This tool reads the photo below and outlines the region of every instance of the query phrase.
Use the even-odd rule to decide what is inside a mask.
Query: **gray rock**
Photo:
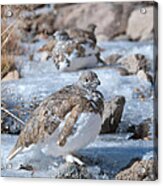
[[[117,60],[121,58],[123,56],[117,53],[114,54],[112,54],[108,56],[105,60],[105,63],[109,65],[113,65],[116,64]]]
[[[93,174],[92,176],[90,172],[89,173],[86,166],[80,166],[76,164],[65,164],[63,165],[62,165],[58,171],[58,173],[56,177],[56,178],[69,179],[91,179],[93,178]]]
[[[127,34],[131,39],[135,40],[140,39],[144,39],[149,38],[153,30],[154,26],[153,20],[154,21],[153,17],[154,7],[152,6],[148,7],[145,7],[139,8],[135,10],[132,12],[130,17],[129,17],[127,30]],[[144,9],[144,14],[143,12]]]
[[[140,78],[142,80],[150,82],[152,85],[154,81],[153,82],[153,78],[152,75],[148,73],[143,70],[139,70],[137,74],[138,78]]]
[[[114,69],[122,76],[128,76],[129,74],[128,70],[125,68],[122,67],[118,67]]]
[[[134,7],[134,5],[135,4],[126,2],[127,3],[85,3],[78,5],[80,4],[73,4],[69,6],[65,6],[58,9],[57,10],[57,15],[55,23],[56,28],[73,27],[86,28],[88,24],[93,23],[97,25],[96,34],[98,42],[102,38],[106,40],[111,39],[120,34],[125,32],[126,30],[128,19],[129,14],[130,14]]]
[[[35,36],[42,33],[46,34],[50,34],[52,35],[55,31],[55,13],[53,9],[53,5],[49,6],[50,5],[45,5],[38,7],[37,6],[34,10],[32,7],[34,5],[29,5],[28,8],[23,8],[25,9],[21,11],[20,15],[21,17],[18,24],[19,34],[22,40],[23,41],[27,42],[31,41],[35,42],[34,36]],[[47,18],[48,16],[48,20]]]
[[[106,100],[104,104],[103,122],[103,123],[101,131],[101,134],[108,133],[112,133],[116,132],[116,128],[117,129],[119,124],[121,120],[122,115],[124,106],[125,104],[125,97],[123,96],[117,96],[112,99],[112,100],[107,102]]]
[[[126,68],[130,74],[136,74],[139,70],[143,69],[143,70],[147,71],[148,60],[146,59],[144,55],[140,54],[132,54],[134,55],[130,55],[121,59],[118,63],[122,65],[122,67]]]
[[[148,140],[153,139],[155,138],[154,129],[154,125],[152,119],[153,118],[148,118],[144,120],[140,123],[138,123],[135,125],[133,124],[128,127],[127,131],[131,133],[132,133],[134,134],[130,136],[130,139],[136,139],[134,140],[143,139]]]
[[[14,70],[9,72],[8,71],[7,75],[5,75],[2,79],[2,83],[4,81],[15,80],[19,79],[19,74],[17,70]]]
[[[157,179],[158,179],[158,171],[157,160],[153,159],[146,160],[142,159],[143,160],[133,160],[129,163],[127,167],[123,168],[123,170],[118,173],[115,178],[117,180],[127,180],[144,181],[153,181]]]

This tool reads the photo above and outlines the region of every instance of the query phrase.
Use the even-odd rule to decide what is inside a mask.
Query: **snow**
[[[153,99],[149,95],[151,91],[151,84],[147,82],[140,81],[137,76],[120,76],[115,70],[105,69],[96,70],[93,70],[98,74],[101,84],[98,89],[102,92],[106,100],[110,100],[113,97],[117,95],[121,95],[125,96],[126,100],[125,108],[123,116],[123,119],[130,120],[134,121],[135,123],[139,122],[144,119],[152,116],[153,112]],[[79,77],[80,72],[73,72],[71,73],[51,73],[39,75],[36,77],[27,77],[19,80],[2,83],[2,92],[1,90],[3,100],[8,103],[8,102],[13,105],[28,103],[35,101],[39,101],[38,102],[42,100],[49,95],[65,86],[76,82]],[[134,98],[134,88],[140,89],[147,98],[143,102],[136,97]]]
[[[83,156],[83,161],[88,164],[89,171],[93,174],[96,173],[96,179],[102,179],[105,175],[107,179],[111,178],[124,167],[134,158],[142,158],[144,154],[150,153],[153,149],[153,145],[152,141],[145,141],[139,140],[135,141],[126,139],[126,135],[121,135],[117,134],[111,135],[102,135],[97,138],[93,143],[86,148],[83,149],[78,152],[79,156]],[[28,177],[55,177],[59,171],[61,166],[65,164],[61,159],[54,159],[50,157],[45,156],[45,157],[38,158],[37,156],[37,161],[31,152],[25,154],[21,154],[13,159],[7,166],[5,161],[8,154],[10,150],[13,146],[17,140],[17,136],[11,135],[2,135],[1,140],[2,146],[1,144],[2,153],[1,157],[2,167],[1,176]],[[36,170],[35,172],[24,170],[19,169],[21,164],[26,165],[32,165]],[[103,173],[101,176],[101,171]]]
[[[17,65],[21,74],[22,79],[2,82],[1,89],[2,100],[7,104],[10,111],[16,112],[16,107],[20,106],[19,113],[22,120],[26,121],[29,117],[29,113],[27,111],[34,109],[43,99],[65,86],[73,83],[77,81],[82,70],[75,72],[63,72],[61,73],[57,71],[53,62],[51,59],[43,62],[40,59],[39,53],[36,52],[34,59],[36,61],[29,61],[28,56],[22,57],[22,56],[17,59]],[[86,148],[79,151],[80,155],[84,156],[84,158],[90,166],[89,170],[95,173],[97,178],[105,179],[112,178],[115,174],[129,163],[133,158],[142,157],[147,153],[152,151],[154,145],[152,140],[147,141],[139,140],[128,140],[128,134],[120,134],[108,135],[103,135],[98,137],[95,142],[91,144]],[[121,76],[116,70],[107,68],[93,68],[92,70],[96,72],[102,84],[97,89],[102,92],[106,100],[110,100],[117,95],[122,95],[125,97],[126,101],[124,108],[121,125],[126,125],[133,124],[138,124],[145,119],[154,117],[153,102],[154,101],[153,94],[153,87],[149,82],[141,80],[135,75],[125,76]],[[10,169],[6,169],[5,159],[8,153],[16,142],[17,136],[6,135],[2,135],[2,176],[40,177],[54,177],[57,173],[58,169],[53,165],[54,159],[47,158],[36,161],[37,160],[29,160],[28,155],[21,155],[13,161],[14,167]],[[99,43],[99,47],[106,49],[102,54],[103,59],[114,53],[122,54],[126,56],[130,54],[134,54],[139,53],[145,55],[150,62],[153,69],[153,42],[148,42],[110,41]],[[30,171],[20,170],[17,169],[23,161],[30,163],[38,168],[38,171],[32,175]],[[29,52],[35,51],[45,43],[43,40],[34,44],[28,44]],[[139,95],[143,95],[144,99],[140,99]],[[149,153],[144,158],[151,157]],[[103,175],[100,175],[99,171],[103,171]],[[134,90],[140,90],[137,92]],[[22,61],[21,66],[20,61]]]

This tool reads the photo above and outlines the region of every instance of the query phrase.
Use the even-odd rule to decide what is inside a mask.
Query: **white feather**
[[[86,146],[95,140],[96,136],[97,136],[101,129],[101,119],[100,115],[92,112],[93,113],[82,113],[79,117],[75,125],[77,126],[76,130],[74,134],[68,137],[66,144],[62,147],[58,146],[56,142],[57,142],[58,136],[63,127],[65,123],[63,122],[53,135],[50,137],[47,143],[46,148],[45,145],[42,149],[42,152],[46,154],[51,155],[56,157],[62,155],[66,155],[72,152],[75,152],[80,149]]]
[[[66,61],[66,58],[65,60],[59,63],[59,71],[66,71],[64,70],[69,67],[67,67],[68,65]]]
[[[74,71],[84,68],[88,68],[95,67],[97,65],[98,61],[96,56],[95,55],[91,55],[91,56],[80,57],[72,58],[71,57],[70,64],[69,66],[62,64],[62,62],[59,64],[61,65],[60,68],[61,71]],[[61,67],[62,65],[62,69]]]
[[[85,50],[85,55],[91,55],[89,54],[93,55],[91,54],[97,54],[98,53],[98,49],[96,46],[95,48],[89,45],[91,44],[88,43],[86,44],[82,44],[82,46]]]

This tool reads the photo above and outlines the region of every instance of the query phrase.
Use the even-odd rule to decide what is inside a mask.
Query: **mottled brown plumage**
[[[61,41],[56,44],[52,51],[52,56],[55,62],[56,67],[58,66],[60,62],[65,60],[66,58],[68,61],[68,56],[70,56],[75,50],[75,56],[78,57],[84,57],[85,55],[85,50],[83,46],[82,48],[82,45],[76,41],[74,40],[68,40],[66,41]]]
[[[70,38],[77,39],[79,43],[85,43],[89,41],[90,41],[95,48],[96,44],[96,38],[95,33],[96,25],[92,24],[90,24],[86,27],[88,28],[85,30],[77,28],[67,29],[66,31],[68,34]]]
[[[56,31],[53,36],[56,43],[51,53],[54,63],[56,67],[59,71],[75,71],[80,69],[91,68],[99,64],[100,63],[104,64],[104,63],[101,59],[99,48],[96,45],[96,40],[95,31],[96,25],[92,24],[87,26],[89,27],[85,30],[77,28],[64,29]]]
[[[82,112],[87,113],[91,112],[98,113],[102,116],[103,109],[104,107],[103,102],[103,98],[102,94],[98,91],[96,91],[96,88],[100,83],[96,74],[92,71],[88,71],[83,73],[80,77],[77,83],[64,87],[64,88],[48,97],[43,101],[40,104],[33,113],[30,120],[27,123],[25,127],[21,132],[15,146],[9,155],[9,159],[11,159],[20,151],[26,147],[28,147],[33,144],[44,143],[55,131],[59,126],[65,119],[65,123],[60,133],[56,142],[60,146],[65,146],[67,139],[71,134],[74,126],[79,116]]]

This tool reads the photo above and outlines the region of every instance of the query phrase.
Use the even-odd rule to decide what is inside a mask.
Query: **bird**
[[[103,60],[101,59],[100,52],[99,48],[96,45],[96,38],[94,34],[94,29],[93,25],[89,27],[93,28],[92,29],[92,33],[91,31],[85,31],[81,29],[74,29],[68,30],[64,29],[56,31],[54,34],[55,44],[51,54],[55,65],[58,70],[62,72],[63,71],[74,71],[87,68],[91,68],[96,66],[100,64],[104,64]]]
[[[56,41],[55,39],[48,41],[48,43],[47,43],[40,48],[39,49],[38,51],[50,51],[48,50],[52,51],[52,48],[54,48],[57,39],[60,40],[71,38],[71,39],[78,40],[78,42],[85,44],[87,39],[88,40],[89,40],[91,45],[95,47],[96,43],[96,37],[94,33],[97,26],[94,24],[90,24],[86,27],[88,28],[85,30],[77,28],[65,29],[65,30],[63,29],[58,32],[58,31],[54,33],[54,38],[56,37]],[[60,38],[58,37],[61,36]]]
[[[74,39],[78,39],[79,42],[84,44],[86,41],[87,40],[91,41],[93,46],[95,47],[96,45],[97,40],[96,42],[95,30],[97,26],[94,24],[89,24],[86,29],[87,30],[79,29],[81,28],[76,28],[66,29],[67,34],[68,32],[69,37]]]
[[[92,71],[83,71],[80,76],[77,82],[73,83],[72,85],[68,85],[64,87],[60,90],[54,93],[41,102],[39,106],[35,109],[31,117],[21,132],[15,145],[8,155],[7,161],[11,161],[16,155],[32,150],[37,150],[47,156],[58,157],[63,157],[67,162],[76,163],[80,165],[84,164],[81,160],[74,155],[78,150],[86,146],[95,140],[101,129],[102,118],[104,107],[104,98],[101,92],[96,89],[100,85],[100,81],[96,73]]]

